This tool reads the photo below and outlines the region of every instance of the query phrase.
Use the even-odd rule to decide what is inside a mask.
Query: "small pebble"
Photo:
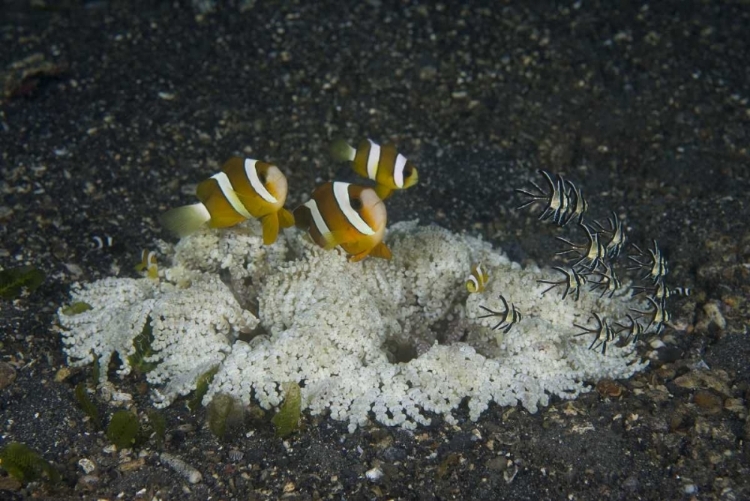
[[[603,397],[612,398],[616,398],[621,396],[624,390],[623,386],[613,380],[609,379],[602,379],[597,383],[596,388],[599,394]]]
[[[684,493],[690,495],[694,494],[698,492],[698,489],[696,485],[691,483],[692,484],[688,484],[684,485],[683,490]]]
[[[78,479],[77,487],[85,490],[92,491],[96,489],[98,485],[100,480],[98,476],[94,475],[84,475]]]
[[[170,467],[179,474],[188,480],[189,483],[194,484],[201,482],[202,478],[202,474],[196,469],[177,456],[167,453],[161,453],[160,457],[162,462]]]
[[[78,461],[78,465],[80,466],[84,473],[88,475],[89,474],[93,472],[96,468],[96,464],[91,460],[87,458],[83,458]]]
[[[380,468],[376,467],[374,467],[366,472],[366,476],[370,481],[375,482],[379,480],[379,479],[383,477],[383,472]]]
[[[703,309],[707,319],[708,325],[715,324],[720,330],[724,330],[726,327],[726,321],[724,317],[719,308],[718,304],[714,302],[709,302],[704,305]]]
[[[723,406],[722,399],[718,396],[709,391],[702,390],[695,393],[694,400],[695,404],[703,410],[713,414],[721,411]]]
[[[16,371],[11,365],[6,362],[0,362],[0,390],[6,388],[14,382],[16,378]]]

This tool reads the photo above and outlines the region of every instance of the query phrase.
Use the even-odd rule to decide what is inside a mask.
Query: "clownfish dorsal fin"
[[[160,215],[159,220],[163,227],[180,237],[186,236],[196,231],[212,218],[206,207],[202,202],[196,204],[188,205],[172,209]]]
[[[278,236],[279,228],[279,219],[277,213],[274,212],[267,215],[262,218],[261,221],[263,233],[263,239],[264,245],[269,245],[273,244],[276,240]]]
[[[339,139],[334,140],[330,147],[330,153],[333,159],[337,161],[353,161],[356,155],[356,150],[351,146],[344,140],[339,138]]]
[[[391,250],[382,242],[377,245],[370,251],[370,255],[388,260],[390,260],[392,256]]]
[[[375,191],[378,196],[381,200],[385,200],[386,199],[393,193],[392,189],[386,186],[378,184],[374,188]]]
[[[281,208],[278,212],[279,224],[281,228],[287,228],[291,227],[295,225],[295,218],[293,214],[285,208]]]

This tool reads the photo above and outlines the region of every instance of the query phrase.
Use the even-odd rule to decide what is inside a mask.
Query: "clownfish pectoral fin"
[[[349,262],[356,262],[360,261],[369,255],[370,256],[377,257],[385,259],[390,260],[392,255],[390,249],[382,242],[377,245],[371,249],[369,249],[349,257]]]
[[[203,203],[199,203],[172,209],[159,216],[160,222],[166,229],[180,237],[186,236],[196,231],[211,219],[211,215]]]
[[[374,189],[376,193],[381,200],[385,200],[393,193],[392,189],[386,186],[378,184],[379,185],[376,185]]]
[[[377,245],[370,251],[370,255],[388,260],[390,260],[392,256],[391,250],[382,242]]]
[[[345,140],[341,139],[337,139],[331,144],[330,149],[330,153],[333,159],[337,161],[353,161],[356,155],[356,150],[348,144]]]
[[[281,208],[278,213],[279,224],[281,228],[287,228],[291,227],[295,225],[295,219],[293,214],[289,211],[287,209]]]
[[[263,217],[261,220],[263,235],[263,239],[264,245],[269,245],[273,244],[276,240],[278,236],[279,228],[279,219],[276,213],[272,213]]]

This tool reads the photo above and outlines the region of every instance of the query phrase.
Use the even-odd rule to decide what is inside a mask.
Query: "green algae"
[[[217,365],[197,378],[196,383],[196,388],[193,393],[187,404],[189,409],[194,412],[200,407],[202,400],[207,392],[210,384],[218,371],[219,366]]]
[[[125,410],[119,410],[113,414],[107,427],[106,434],[109,440],[119,449],[132,448],[136,443],[141,431],[141,427],[137,416],[132,412]]]
[[[139,373],[144,374],[149,372],[158,366],[158,362],[152,361],[148,361],[147,358],[153,355],[152,343],[154,339],[151,324],[149,319],[141,333],[133,339],[133,345],[136,351],[128,357],[128,362],[133,369]]]
[[[71,304],[67,306],[62,308],[62,314],[69,316],[76,315],[80,314],[84,312],[92,309],[92,306],[85,302],[79,301]]]
[[[298,429],[301,415],[301,392],[299,384],[295,382],[289,382],[284,384],[285,398],[276,415],[271,419],[275,427],[275,432],[277,437],[284,438],[290,435]]]
[[[25,288],[30,292],[36,290],[42,283],[46,276],[44,272],[31,265],[27,265],[0,271],[0,297],[11,300],[16,298],[20,295],[23,288]]]
[[[147,410],[148,423],[146,427],[146,431],[153,435],[156,443],[159,446],[163,445],[166,433],[166,420],[162,414],[155,410]]]
[[[58,471],[53,467],[37,453],[26,445],[18,442],[9,442],[0,452],[0,466],[12,477],[22,483],[30,482],[38,479],[45,475],[51,482],[57,482],[60,477]]]
[[[237,399],[227,394],[221,393],[214,396],[208,406],[208,426],[212,433],[220,440],[227,440],[239,433],[243,428],[245,417],[245,409],[241,402]]]
[[[86,384],[83,381],[76,386],[75,391],[76,401],[84,412],[89,418],[95,428],[100,430],[101,426],[101,422],[98,409],[95,403],[90,399],[86,389]]]

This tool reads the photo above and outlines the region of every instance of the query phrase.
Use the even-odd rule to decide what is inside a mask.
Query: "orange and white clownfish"
[[[264,244],[269,245],[276,241],[280,227],[285,228],[294,226],[294,219],[291,213],[283,207],[287,194],[287,180],[279,168],[272,164],[248,158],[232,157],[224,164],[220,172],[201,182],[197,187],[196,194],[201,203],[175,208],[161,215],[160,220],[164,227],[181,237],[192,233],[205,224],[214,228],[229,227],[251,218],[261,219]]]
[[[480,263],[478,263],[472,267],[471,274],[467,277],[465,285],[469,293],[480,293],[484,291],[489,280],[489,276]]]
[[[149,251],[144,249],[141,254],[141,262],[135,266],[136,271],[142,272],[146,272],[146,276],[153,280],[158,279],[158,267],[157,263],[156,254],[154,251]]]
[[[356,150],[343,140],[336,140],[331,146],[331,154],[336,161],[351,161],[353,169],[357,174],[375,181],[376,185],[374,189],[380,198],[384,200],[390,196],[394,190],[399,190],[408,188],[418,183],[418,173],[414,165],[401,154],[396,151],[395,146],[389,144],[381,146],[368,139],[360,142]]]
[[[385,205],[373,189],[342,182],[328,182],[315,189],[311,199],[294,210],[294,217],[298,228],[308,231],[314,242],[325,249],[341,246],[350,255],[350,262],[360,261],[369,255],[386,259],[391,259],[391,251],[382,241],[385,234],[387,215]]]

